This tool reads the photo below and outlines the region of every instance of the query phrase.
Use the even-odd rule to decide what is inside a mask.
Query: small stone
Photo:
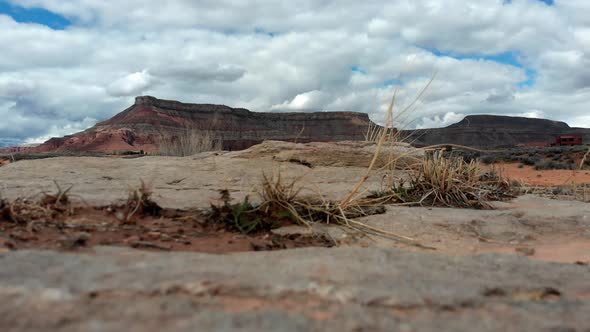
[[[161,241],[168,242],[173,241],[173,238],[170,236],[166,234],[162,234],[164,233],[160,234],[159,238]]]
[[[515,250],[516,252],[522,254],[526,256],[530,256],[534,255],[536,251],[535,250],[534,248],[524,247],[519,247],[515,248]]]
[[[140,237],[135,235],[136,236],[131,236],[124,239],[123,242],[128,244],[131,243],[141,241]]]
[[[90,233],[82,232],[76,234],[72,236],[67,237],[61,241],[62,246],[66,249],[74,249],[78,247],[86,246],[91,237]]]
[[[159,237],[163,234],[162,233],[155,231],[151,231],[146,234],[146,237],[153,240],[156,239],[161,238]]]

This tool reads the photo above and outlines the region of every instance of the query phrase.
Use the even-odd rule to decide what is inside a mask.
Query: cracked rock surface
[[[461,257],[378,248],[299,249],[286,251],[220,255],[178,253],[153,253],[109,247],[97,247],[94,254],[72,254],[36,251],[19,251],[0,254],[0,331],[325,331],[590,331],[590,266],[540,262],[512,255],[489,254]]]

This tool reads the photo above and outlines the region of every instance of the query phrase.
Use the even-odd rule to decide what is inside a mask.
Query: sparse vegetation
[[[588,148],[585,146],[562,146],[560,147],[515,148],[500,150],[476,152],[470,151],[454,151],[448,154],[462,157],[466,160],[477,159],[482,163],[488,165],[499,162],[516,163],[526,166],[531,166],[538,170],[549,170],[553,169],[572,170],[579,168],[582,164],[582,169],[590,166],[590,163],[578,163]]]
[[[572,170],[576,168],[573,162],[573,160],[570,162],[562,162],[551,160],[544,160],[535,164],[534,169],[537,170],[561,170],[559,169],[568,170]]]
[[[484,208],[492,208],[489,202],[495,200],[500,200],[510,197],[510,183],[504,179],[495,171],[484,172],[476,161],[467,162],[458,157],[444,157],[440,152],[435,152],[424,159],[418,170],[409,181],[397,183],[388,190],[371,194],[370,198],[381,198],[390,201],[412,205],[419,205],[453,207]]]
[[[227,228],[240,231],[247,234],[253,232],[264,231],[288,224],[297,224],[309,226],[317,222],[332,223],[341,225],[360,224],[350,219],[373,214],[385,212],[384,207],[364,202],[366,204],[352,204],[345,210],[340,208],[337,203],[323,200],[317,197],[301,195],[301,187],[298,186],[299,178],[287,180],[279,173],[272,176],[263,175],[259,193],[260,202],[256,204],[250,202],[248,197],[237,203],[231,203],[230,191],[220,190],[220,205],[212,205],[209,220],[216,223],[223,223]]]
[[[223,146],[221,140],[215,137],[213,133],[209,131],[190,128],[185,129],[180,131],[179,135],[167,139],[163,139],[159,144],[159,154],[166,156],[177,156],[181,157],[190,156],[200,152],[215,151],[221,150]]]
[[[38,221],[44,221],[48,222],[57,220],[60,217],[68,215],[73,213],[68,194],[72,187],[71,186],[64,191],[56,181],[57,192],[54,194],[43,193],[40,199],[36,200],[23,198],[19,198],[13,201],[9,201],[5,199],[0,198],[0,218],[10,222],[21,224],[29,224]]]
[[[133,218],[138,213],[144,215],[158,216],[162,208],[151,199],[152,191],[149,185],[147,185],[142,179],[139,188],[130,189],[128,197],[124,207],[123,215],[121,216],[120,221],[124,223],[128,223],[132,222]]]

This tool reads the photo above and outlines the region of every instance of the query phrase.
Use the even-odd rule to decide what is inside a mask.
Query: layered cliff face
[[[159,142],[172,139],[182,133],[186,128],[207,131],[215,138],[222,141],[224,149],[231,150],[244,149],[266,140],[276,140],[306,142],[357,140],[363,140],[370,122],[367,114],[348,112],[284,113],[258,113],[239,108],[232,108],[221,105],[199,104],[188,104],[175,101],[161,100],[153,97],[145,96],[136,98],[135,104],[117,115],[82,132],[60,138],[54,138],[25,152],[72,151],[125,151],[132,150],[157,151]]]
[[[55,151],[60,152],[70,152],[157,151],[160,143],[177,137],[188,128],[206,131],[215,139],[223,142],[223,148],[227,150],[242,150],[266,140],[295,141],[304,143],[311,142],[326,142],[350,140],[364,140],[368,128],[371,123],[367,114],[350,112],[286,113],[259,113],[240,108],[232,108],[222,105],[200,104],[188,104],[145,96],[136,98],[135,104],[110,119],[80,133],[59,138],[53,138],[36,147],[23,147],[0,149],[0,152],[11,152],[34,153]],[[566,123],[542,119],[487,115],[466,116],[462,121],[444,128],[402,131],[405,141],[417,146],[426,146],[440,144],[454,144],[480,148],[495,148],[516,146],[520,144],[545,144],[555,141],[556,136],[578,134],[583,135],[585,144],[590,142],[590,129],[568,127]]]
[[[462,121],[444,128],[428,129],[409,131],[402,131],[407,140],[418,146],[426,146],[438,144],[454,144],[480,148],[495,148],[516,146],[520,144],[550,143],[555,141],[556,136],[578,134],[583,135],[586,143],[590,142],[590,129],[578,128],[572,128],[564,122],[553,121],[544,119],[487,115],[475,115],[465,117]]]

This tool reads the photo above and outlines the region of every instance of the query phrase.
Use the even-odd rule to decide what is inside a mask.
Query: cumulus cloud
[[[286,101],[281,104],[271,106],[271,110],[284,111],[321,111],[329,99],[329,95],[321,91],[315,90],[299,94],[290,101]]]
[[[120,78],[112,83],[107,87],[107,92],[112,96],[118,97],[129,96],[140,94],[153,85],[155,81],[149,73],[145,69],[144,71],[132,73]]]
[[[0,76],[0,98],[14,99],[19,97],[33,93],[35,91],[36,85],[33,81],[15,77],[5,76]]]
[[[97,123],[96,119],[89,118],[84,118],[81,122],[67,123],[63,125],[54,125],[49,128],[47,134],[42,136],[36,137],[31,137],[26,139],[25,142],[27,144],[37,144],[42,143],[54,137],[60,137],[78,132],[96,124]]]
[[[368,113],[374,121],[383,122],[393,89],[398,89],[398,106],[409,105],[436,71],[435,81],[405,119],[408,127],[435,127],[448,125],[470,114],[494,114],[540,116],[568,122],[573,125],[587,125],[590,106],[590,37],[589,0],[556,1],[550,6],[539,0],[441,1],[422,0],[326,1],[227,0],[211,1],[171,0],[164,2],[153,0],[107,1],[83,0],[10,0],[15,6],[40,7],[67,18],[72,24],[64,30],[54,30],[42,23],[19,23],[9,16],[0,14],[0,42],[3,46],[0,66],[0,139],[35,141],[81,129],[108,118],[130,105],[135,95],[144,94],[190,102],[217,103],[259,111],[358,111]]]
[[[464,114],[457,114],[453,112],[450,112],[443,115],[437,115],[430,118],[426,117],[422,119],[416,127],[418,129],[439,128],[446,127],[450,125],[458,122],[462,120],[465,116]]]
[[[498,93],[494,92],[489,95],[486,99],[485,102],[496,104],[507,103],[512,101],[516,98],[515,97],[512,92],[502,92]]]
[[[158,67],[150,71],[155,75],[164,79],[196,81],[206,81],[232,82],[240,79],[245,74],[245,70],[242,68],[234,66],[225,66],[218,64],[214,64],[207,66],[185,64],[183,65],[177,65]]]

